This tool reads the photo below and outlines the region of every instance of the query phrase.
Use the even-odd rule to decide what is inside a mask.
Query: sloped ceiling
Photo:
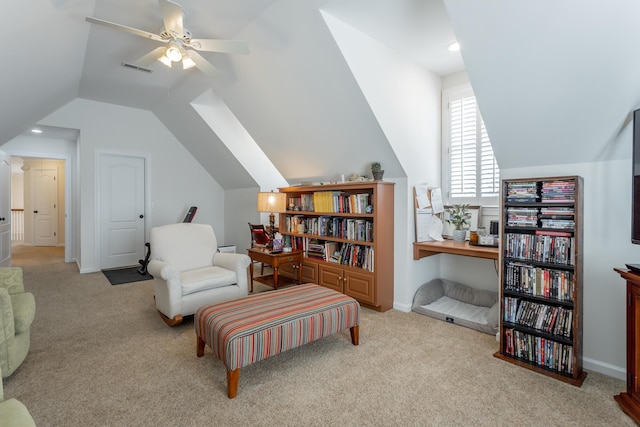
[[[207,54],[208,59],[222,71],[222,77],[212,81],[195,70],[185,71],[154,65],[152,74],[125,69],[121,62],[132,62],[156,46],[152,41],[85,22],[88,15],[157,33],[161,23],[157,0],[40,0],[36,2],[9,2],[5,7],[5,34],[12,34],[20,42],[4,43],[0,48],[13,59],[4,66],[0,92],[3,102],[0,110],[0,146],[76,97],[151,110],[225,189],[255,186],[254,181],[189,103],[209,88],[222,98],[287,181],[336,179],[340,174],[366,173],[370,161],[382,161],[389,177],[406,175],[322,18],[320,9],[439,75],[445,75],[463,68],[460,55],[445,57],[440,53],[455,36],[463,44],[464,65],[474,88],[501,168],[572,162],[585,162],[630,155],[617,139],[640,97],[640,56],[636,54],[640,31],[635,19],[640,16],[640,3],[623,0],[604,2],[563,1],[515,2],[508,0],[465,1],[461,0],[242,0],[182,0],[186,27],[197,37],[247,40],[252,48],[249,55]]]
[[[14,67],[4,67],[7,73],[0,86],[3,102],[0,117],[0,144],[7,142],[43,117],[77,97],[149,110],[156,114],[165,125],[225,189],[255,186],[254,181],[189,103],[211,87],[222,98],[283,176],[290,182],[334,179],[342,174],[367,173],[370,161],[382,161],[388,176],[404,176],[403,170],[322,19],[320,9],[324,7],[348,24],[360,28],[390,47],[444,73],[461,69],[461,57],[456,54],[454,63],[438,54],[425,55],[425,41],[434,40],[442,52],[452,37],[441,0],[362,1],[292,0],[182,0],[185,26],[197,37],[247,40],[251,47],[250,55],[205,54],[223,75],[212,82],[196,70],[185,71],[152,65],[153,74],[124,68],[120,64],[132,62],[157,46],[153,41],[86,22],[85,17],[90,16],[157,33],[162,23],[157,0],[47,0],[34,3],[10,2],[4,32],[19,35],[20,43],[3,45],[0,49],[10,49]]]
[[[551,0],[535,1],[485,0],[478,2],[459,0],[444,0],[462,50],[463,58],[501,169],[550,164],[589,162],[630,157],[631,138],[618,138],[621,132],[628,129],[629,113],[640,105],[640,1],[614,0],[604,2],[571,0],[557,1]]]
[[[84,16],[93,12],[95,2],[66,0],[46,1],[42,0],[36,3],[12,1],[3,3],[3,20],[4,32],[8,37],[0,48],[5,58],[0,85],[0,146],[15,137],[49,113],[77,97],[82,70],[89,29],[82,20]]]

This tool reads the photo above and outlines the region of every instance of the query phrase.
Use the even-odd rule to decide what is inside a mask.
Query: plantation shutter
[[[480,177],[481,197],[498,197],[499,193],[499,169],[493,151],[483,120],[480,115],[481,130],[480,157]]]
[[[499,171],[484,123],[478,110],[475,96],[471,95],[463,96],[449,100],[450,134],[449,162],[450,170],[450,198],[464,198],[497,197],[499,192]]]

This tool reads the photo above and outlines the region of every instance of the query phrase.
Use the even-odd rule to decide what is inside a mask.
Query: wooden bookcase
[[[582,226],[583,204],[583,178],[578,176],[565,176],[527,179],[502,180],[501,196],[500,285],[500,349],[494,354],[498,358],[577,386],[581,386],[586,376],[582,368],[582,300],[583,278],[583,237]]]
[[[279,231],[294,249],[303,249],[305,254],[302,266],[302,280],[324,286],[351,296],[367,307],[382,311],[392,308],[394,295],[394,183],[379,181],[279,188],[280,192],[287,194],[287,212],[279,214]],[[282,276],[297,277],[292,267],[279,270]],[[334,252],[340,253],[340,258],[330,259]]]

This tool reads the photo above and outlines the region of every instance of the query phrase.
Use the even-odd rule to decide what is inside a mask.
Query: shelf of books
[[[494,355],[499,358],[577,386],[582,384],[586,376],[582,368],[582,235],[583,179],[578,176],[502,180],[502,217],[500,271],[501,320],[500,325],[500,350]]]
[[[285,237],[285,245],[304,250],[303,280],[314,282],[354,297],[367,306],[382,311],[387,310],[393,306],[393,223],[394,183],[381,181],[281,188],[278,190],[287,194],[287,211],[279,215],[280,233]]]

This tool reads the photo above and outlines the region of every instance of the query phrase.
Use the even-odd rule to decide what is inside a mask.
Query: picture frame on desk
[[[480,218],[481,214],[481,206],[472,205],[467,208],[469,218],[468,221],[469,222],[468,227],[466,230],[466,240],[469,240],[471,231],[477,231]],[[452,239],[452,236],[454,228],[451,224],[447,222],[449,216],[448,209],[452,207],[451,205],[446,205],[445,210],[442,214],[443,229],[442,236],[448,239]]]

